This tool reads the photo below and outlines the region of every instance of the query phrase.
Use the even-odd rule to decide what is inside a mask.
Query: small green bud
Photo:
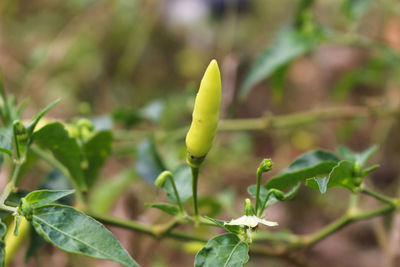
[[[28,148],[30,138],[30,134],[29,133],[21,121],[17,120],[13,122],[13,135],[16,154],[17,160],[24,160],[25,155]]]
[[[281,201],[285,199],[285,194],[281,191],[277,189],[271,189],[273,194],[276,198],[277,199],[280,201]]]
[[[357,177],[355,178],[354,178],[353,182],[355,186],[360,186],[362,184],[363,180],[363,178],[361,177]]]
[[[91,131],[95,130],[94,129],[94,126],[92,122],[88,119],[82,118],[78,120],[76,124],[78,128],[86,128]]]
[[[273,166],[273,163],[271,159],[263,159],[263,160],[260,164],[258,168],[259,171],[263,172],[267,172],[271,170]]]
[[[361,166],[359,161],[355,161],[354,166],[354,170],[353,168],[354,172],[354,176],[356,176],[356,177],[361,175]]]
[[[165,183],[169,176],[173,177],[172,176],[172,173],[169,171],[163,171],[156,179],[154,183],[157,186],[155,187],[161,188],[163,187]]]
[[[28,141],[29,137],[28,133],[24,125],[21,121],[17,120],[13,122],[13,129],[16,140],[21,143],[25,143]]]
[[[95,129],[94,125],[93,124],[90,120],[84,118],[77,120],[76,125],[78,130],[81,138],[90,138],[92,135]]]
[[[250,199],[248,198],[245,199],[244,215],[248,216],[252,216],[256,214],[255,213]]]
[[[25,198],[22,198],[20,203],[19,206],[19,210],[18,208],[19,213],[25,217],[28,221],[30,221],[32,220],[32,216],[33,210],[31,206],[26,200]]]

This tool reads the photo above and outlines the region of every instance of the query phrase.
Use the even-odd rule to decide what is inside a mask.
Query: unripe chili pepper
[[[192,119],[192,123],[186,137],[186,144],[188,153],[187,160],[188,164],[193,167],[199,167],[204,159],[204,158],[211,148],[217,129],[219,117],[219,111],[221,100],[221,84],[220,73],[217,62],[214,58],[209,64],[201,81],[199,90],[196,97]]]

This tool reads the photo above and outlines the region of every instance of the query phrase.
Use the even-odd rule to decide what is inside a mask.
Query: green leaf
[[[255,85],[268,77],[280,68],[297,58],[312,50],[321,39],[322,35],[320,31],[304,32],[295,28],[289,28],[280,32],[275,43],[268,47],[255,61],[240,88],[240,97],[245,97]]]
[[[5,224],[0,220],[0,267],[2,267],[4,266],[5,256],[5,245],[4,238],[6,234],[7,229]]]
[[[352,150],[345,146],[340,146],[336,148],[336,150],[339,155],[342,159],[354,162],[356,161],[356,152],[352,151]]]
[[[241,227],[238,225],[227,225],[226,226],[225,221],[216,219],[206,216],[203,217],[209,220],[214,223],[215,223],[215,225],[226,230],[231,233],[235,234],[239,234],[241,231]]]
[[[13,232],[14,236],[18,236],[19,232],[19,228],[21,223],[21,216],[19,214],[15,215],[13,213],[14,219],[14,226],[15,224],[14,230]]]
[[[183,204],[191,197],[192,197],[192,185],[191,172],[191,168],[185,164],[185,165],[180,166],[173,171],[173,176],[182,205]],[[166,190],[168,199],[172,202],[177,203],[177,200],[170,179],[167,179],[163,187]]]
[[[302,155],[295,160],[287,169],[282,172],[277,176],[269,180],[264,186],[269,189],[272,188],[283,189],[292,185],[296,185],[300,181],[310,178],[329,174],[334,166],[336,166],[339,159],[332,153],[327,151],[321,150],[315,150]]]
[[[318,190],[322,193],[320,194],[325,194],[328,188],[329,179],[328,175],[327,177],[317,178],[319,177],[310,178],[306,180],[306,186],[315,190]]]
[[[348,148],[344,146],[337,147],[337,151],[340,156],[344,159],[348,161],[354,162],[358,162],[361,168],[365,165],[369,158],[377,151],[378,147],[377,145],[374,145],[359,153],[355,152]]]
[[[363,167],[371,156],[378,150],[378,146],[376,145],[374,145],[359,153],[357,153],[357,160],[360,164],[360,167]]]
[[[355,176],[354,169],[354,162],[346,161],[348,160],[344,160],[339,162],[332,170],[328,177],[324,178],[314,178],[307,180],[306,185],[311,188],[317,190],[319,189],[321,193],[325,193],[327,189],[335,187],[343,187],[348,189],[353,192],[358,187],[355,183],[355,179],[354,174]]]
[[[71,186],[67,178],[60,170],[54,169],[46,176],[39,187],[41,189],[47,190],[68,191],[73,191],[65,189],[71,189]],[[25,263],[32,257],[36,256],[42,247],[47,243],[34,229],[32,225],[30,225],[31,229],[29,232],[30,234],[29,240],[29,244],[25,254]],[[58,204],[68,205],[72,205],[73,201],[73,197],[74,196],[70,195],[57,200]]]
[[[126,266],[139,266],[130,256],[127,251],[123,248],[113,234],[100,223],[80,211],[68,206],[56,205],[51,205],[38,208],[33,210],[32,220],[32,224],[37,232],[48,241],[60,249],[71,253],[80,254],[95,258],[112,260],[120,263]]]
[[[84,178],[82,169],[81,165],[82,153],[80,148],[75,139],[69,137],[68,133],[62,124],[56,122],[54,123],[48,124],[35,133],[33,137],[34,138],[34,142],[43,147],[50,150],[54,156],[60,163],[66,167],[70,174],[72,178],[81,190],[86,190],[87,188]]]
[[[286,78],[290,63],[288,63],[276,69],[274,73],[271,75],[270,80],[271,85],[272,89],[272,95],[275,101],[280,103],[283,99],[283,92],[285,85]]]
[[[168,214],[172,215],[174,216],[179,214],[179,208],[173,205],[165,203],[146,203],[145,206],[147,207],[156,208],[161,210]]]
[[[329,175],[328,189],[329,188],[339,186],[341,186],[347,188],[351,191],[353,191],[355,187],[354,182],[354,163],[349,161],[343,160],[345,161],[340,161],[338,165],[334,167]]]
[[[372,0],[344,0],[342,3],[341,7],[343,12],[346,16],[348,19],[353,20],[359,19],[370,7],[373,2]]]
[[[33,208],[37,208],[42,207],[58,200],[66,196],[73,194],[76,190],[38,190],[30,193],[24,198],[29,205]]]
[[[362,169],[361,176],[364,177],[373,171],[381,167],[380,166],[379,164],[378,164],[374,164],[376,165],[373,165],[363,170]]]
[[[325,194],[326,193],[329,181],[329,177],[319,178],[316,177],[314,178],[318,185],[319,189],[321,193],[321,194]]]
[[[104,130],[98,132],[87,141],[83,146],[83,150],[87,160],[88,164],[87,168],[83,169],[86,184],[90,187],[94,184],[97,179],[99,173],[104,164],[109,156],[111,152],[112,144],[113,140],[113,136],[111,131]]]
[[[139,144],[137,148],[137,161],[135,167],[138,174],[148,183],[154,186],[154,182],[157,177],[162,171],[166,169],[162,162],[160,157],[156,150],[153,138],[148,138]]]
[[[37,124],[44,115],[54,106],[62,99],[57,99],[48,105],[38,113],[35,116],[32,120],[26,127],[28,130],[30,135],[33,133],[35,128]]]
[[[249,260],[248,249],[248,245],[243,241],[235,234],[228,233],[216,237],[208,241],[206,245],[197,253],[195,260],[194,267],[206,267],[221,266],[230,267],[243,266]]]
[[[0,131],[0,152],[2,152],[7,154],[10,156],[12,156],[12,150],[13,152],[12,143],[13,132],[12,127],[8,127],[6,128],[1,128]],[[1,157],[3,156],[1,155],[0,155]]]

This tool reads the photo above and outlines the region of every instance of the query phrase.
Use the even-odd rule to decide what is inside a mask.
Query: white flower
[[[255,228],[259,223],[263,224],[267,226],[276,226],[279,224],[276,222],[268,221],[258,217],[254,215],[250,216],[242,215],[240,218],[232,220],[229,222],[225,222],[225,225],[233,225],[246,226],[250,228]]]

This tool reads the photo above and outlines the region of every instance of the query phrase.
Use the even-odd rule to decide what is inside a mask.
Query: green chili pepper
[[[219,111],[221,100],[221,84],[220,73],[217,62],[216,60],[212,60],[208,66],[202,79],[199,90],[196,97],[192,119],[192,123],[186,137],[186,143],[188,154],[187,161],[190,166],[195,167],[199,167],[204,159],[204,158],[211,148],[217,129],[219,117]]]

